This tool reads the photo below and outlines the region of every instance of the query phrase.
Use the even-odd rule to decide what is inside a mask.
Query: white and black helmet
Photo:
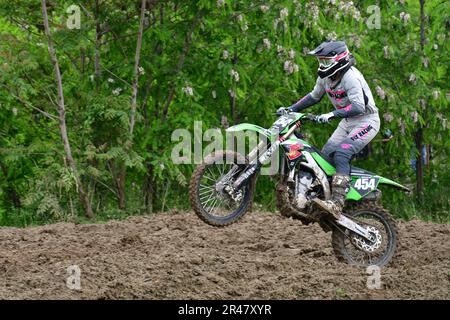
[[[318,58],[319,63],[318,74],[320,78],[326,78],[335,75],[338,71],[342,70],[350,65],[351,55],[344,41],[326,41],[321,44],[315,49],[307,53]]]

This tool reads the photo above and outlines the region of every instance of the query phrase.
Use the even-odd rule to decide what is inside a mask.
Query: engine
[[[307,196],[308,193],[311,189],[313,185],[314,177],[310,172],[304,171],[299,171],[296,176],[295,181],[294,201],[297,208],[301,210],[305,208],[309,200]]]

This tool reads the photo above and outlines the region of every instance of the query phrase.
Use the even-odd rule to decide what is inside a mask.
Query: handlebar
[[[308,120],[315,122],[318,122],[318,116],[313,114],[308,114],[304,117],[302,118]]]
[[[302,119],[311,120],[309,121],[317,122],[318,115],[310,114],[306,114]],[[294,113],[292,111],[284,110],[280,111],[278,111],[273,114],[277,116],[279,117],[290,113]]]
[[[283,111],[276,111],[274,114],[274,115],[279,117],[284,115],[290,113],[289,111],[285,110]]]
[[[319,115],[310,114],[306,114],[302,119],[303,120],[308,120],[314,122],[318,122]],[[292,113],[294,112],[286,109],[280,111],[279,111],[278,111],[274,113],[275,115],[279,117],[285,115]]]

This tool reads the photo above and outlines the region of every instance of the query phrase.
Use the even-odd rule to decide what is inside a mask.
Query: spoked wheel
[[[192,175],[189,188],[189,194],[191,205],[197,215],[205,222],[214,226],[225,226],[235,222],[247,212],[250,207],[252,201],[254,190],[255,176],[249,179],[247,183],[240,190],[232,191],[227,191],[237,177],[247,166],[244,157],[236,152],[228,151],[222,151],[205,157],[204,161],[195,170]]]
[[[359,205],[344,213],[362,226],[368,229],[371,236],[370,241],[350,231],[343,228],[334,228],[332,235],[332,242],[333,248],[338,260],[346,262],[353,265],[362,266],[367,266],[372,265],[383,266],[389,263],[395,251],[397,243],[397,232],[395,222],[386,210],[381,207],[373,205]]]

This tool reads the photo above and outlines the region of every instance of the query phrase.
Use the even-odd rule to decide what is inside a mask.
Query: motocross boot
[[[339,219],[343,209],[346,196],[349,189],[351,179],[349,175],[335,174],[332,178],[332,200],[323,200],[316,198],[312,200],[319,208],[333,215],[334,218]]]

